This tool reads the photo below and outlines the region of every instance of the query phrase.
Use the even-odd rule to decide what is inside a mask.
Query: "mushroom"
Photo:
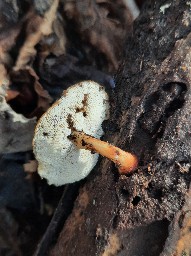
[[[33,150],[37,160],[38,160],[38,172],[42,178],[46,178],[49,184],[53,184],[57,186],[78,181],[86,177],[97,163],[99,153],[109,158],[117,164],[120,172],[125,172],[132,171],[137,165],[137,158],[129,153],[123,151],[105,142],[98,140],[103,135],[102,124],[103,121],[109,118],[109,100],[107,94],[102,86],[92,81],[83,81],[65,90],[62,97],[55,103],[49,109],[40,119],[37,124],[33,140]]]
[[[112,145],[107,142],[102,141],[86,134],[84,132],[74,131],[73,131],[69,137],[76,145],[79,148],[89,150],[92,152],[96,152],[108,158],[114,162],[118,168],[120,174],[127,174],[127,173],[132,171],[137,167],[138,161],[136,156],[130,153],[124,151],[119,148]]]

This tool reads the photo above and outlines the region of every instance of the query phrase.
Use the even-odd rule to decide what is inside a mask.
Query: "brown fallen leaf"
[[[66,0],[64,6],[64,14],[70,22],[74,22],[76,25],[76,29],[80,36],[83,41],[88,43],[96,49],[97,53],[101,53],[108,61],[109,67],[110,72],[115,71],[118,67],[124,44],[124,40],[131,31],[132,27],[133,17],[130,11],[122,0],[115,1],[115,2],[107,0],[87,1],[74,1]]]
[[[3,85],[8,85],[9,83],[9,78],[7,70],[8,69],[13,65],[13,61],[11,55],[10,56],[10,51],[15,45],[17,40],[16,40],[21,30],[25,17],[22,17],[22,10],[18,8],[17,3],[18,2],[8,1],[1,1],[0,6],[1,11],[0,14],[0,85],[5,84]]]
[[[39,55],[39,61],[40,65],[43,65],[45,58],[50,54],[54,54],[52,55],[58,56],[62,55],[66,53],[66,43],[67,41],[66,36],[64,30],[64,25],[63,27],[64,21],[60,14],[58,17],[58,14],[55,18],[55,19],[52,24],[52,30],[53,30],[51,34],[42,38],[43,39],[39,42],[40,48],[38,53]]]
[[[35,116],[39,117],[40,116],[49,108],[50,104],[52,101],[52,99],[48,93],[41,85],[39,82],[39,78],[33,69],[29,67],[27,67],[27,68],[16,71],[14,71],[10,72],[10,78],[12,83],[12,87],[10,89],[14,90],[15,91],[19,93],[17,95],[15,92],[15,98],[8,97],[7,100],[10,105],[16,112],[21,113],[26,116],[26,117],[31,118]]]
[[[36,15],[34,11],[31,11],[31,16],[27,25],[27,30],[26,28],[27,35],[26,39],[19,53],[14,70],[17,71],[26,67],[26,65],[31,61],[29,60],[33,59],[36,54],[36,49],[34,48],[40,41],[44,36],[47,36],[51,34],[52,30],[52,26],[53,22],[55,19],[57,8],[58,8],[59,0],[54,0],[50,8],[44,15],[43,17],[39,15]]]

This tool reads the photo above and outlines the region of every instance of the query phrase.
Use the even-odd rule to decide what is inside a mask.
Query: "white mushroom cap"
[[[91,152],[84,149],[78,149],[68,138],[73,129],[84,132],[99,139],[103,135],[103,131],[101,125],[104,120],[108,119],[109,115],[109,101],[108,96],[103,87],[92,81],[85,81],[77,84],[64,91],[63,95],[40,119],[36,127],[33,142],[33,150],[39,164],[38,167],[38,171],[41,177],[46,178],[49,184],[53,184],[57,186],[78,181],[86,177],[97,163],[98,158],[98,154],[92,154]]]

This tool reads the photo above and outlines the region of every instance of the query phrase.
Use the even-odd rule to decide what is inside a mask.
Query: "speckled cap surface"
[[[71,133],[72,129],[84,132],[99,139],[103,134],[101,123],[109,117],[109,100],[107,94],[102,86],[92,81],[84,81],[72,86],[64,92],[62,97],[50,107],[48,111],[42,116],[37,124],[33,141],[33,150],[37,160],[38,160],[38,173],[42,178],[46,178],[49,184],[53,184],[57,186],[78,181],[86,177],[97,163],[98,158],[98,154],[92,154],[91,152],[84,149],[79,149],[67,138]]]

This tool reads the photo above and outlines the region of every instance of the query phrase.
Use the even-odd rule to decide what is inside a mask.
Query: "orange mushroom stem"
[[[102,141],[86,134],[83,132],[73,131],[69,137],[69,138],[78,148],[83,149],[90,150],[90,151],[98,153],[114,162],[118,168],[120,174],[126,174],[131,172],[135,170],[138,164],[138,160],[136,156],[130,153],[124,151],[119,148],[112,145],[107,142]]]

